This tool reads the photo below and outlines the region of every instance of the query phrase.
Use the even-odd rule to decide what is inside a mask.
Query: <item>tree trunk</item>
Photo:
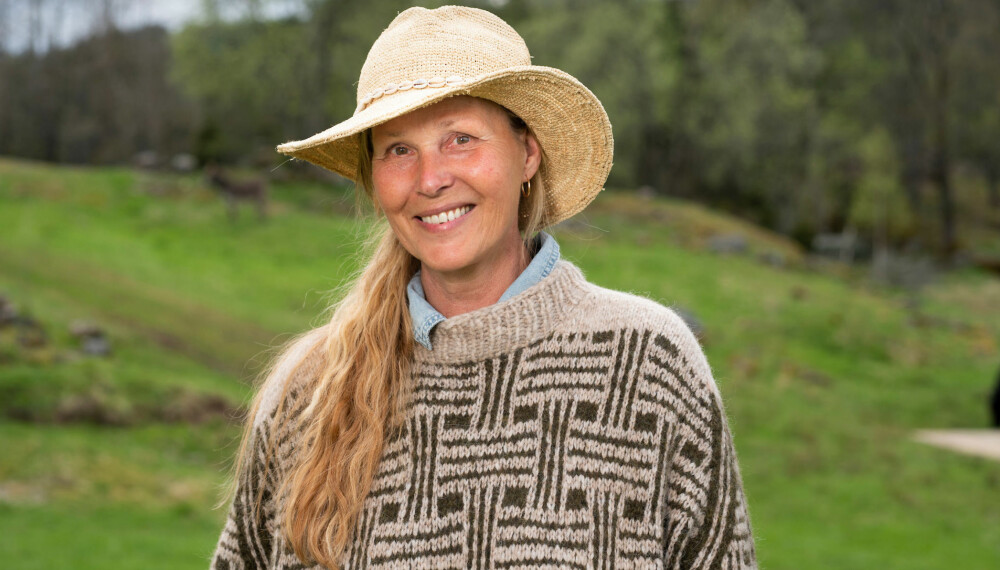
[[[989,203],[992,209],[1000,209],[1000,169],[991,166],[987,170],[986,174],[987,178],[987,187],[989,198]]]
[[[315,53],[312,92],[316,104],[310,106],[305,118],[307,122],[306,131],[312,131],[320,130],[327,127],[329,123],[327,112],[328,88],[332,71],[333,53],[333,44],[336,39],[337,7],[333,2],[320,2],[315,6],[311,15],[312,41]]]
[[[947,48],[934,55],[934,65],[930,95],[931,111],[932,158],[930,170],[930,178],[937,188],[939,196],[942,253],[946,259],[951,259],[957,248],[954,197],[950,179],[951,161],[951,153],[949,131],[949,116],[951,81],[951,68]],[[945,40],[941,45],[947,45]]]
[[[939,196],[939,201],[941,228],[941,246],[945,257],[950,258],[955,252],[957,248],[954,197],[950,179],[950,152],[947,122],[947,110],[945,101],[939,101],[935,113],[933,129],[934,144],[930,176],[931,180],[937,188]],[[947,84],[947,72],[941,72],[944,77],[943,83]]]
[[[690,127],[689,116],[692,110],[691,102],[694,98],[701,80],[697,65],[698,58],[696,42],[687,22],[686,5],[678,2],[667,2],[664,6],[668,26],[673,38],[667,47],[679,68],[680,81],[672,95],[670,124],[661,126],[657,134],[658,142],[662,144],[662,155],[648,157],[655,165],[658,185],[663,192],[675,196],[689,197],[694,195],[697,177],[691,166],[695,163],[693,144],[687,132]]]
[[[902,149],[901,155],[902,159],[902,183],[908,204],[915,218],[919,218],[923,215],[924,207],[922,192],[922,185],[928,176],[926,164],[926,151],[924,147],[923,126],[919,125],[909,133],[903,136],[900,145]]]

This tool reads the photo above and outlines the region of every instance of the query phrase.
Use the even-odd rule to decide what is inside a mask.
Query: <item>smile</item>
[[[422,221],[429,224],[440,224],[454,220],[463,216],[469,212],[472,208],[472,206],[464,206],[455,209],[424,217],[417,217]]]

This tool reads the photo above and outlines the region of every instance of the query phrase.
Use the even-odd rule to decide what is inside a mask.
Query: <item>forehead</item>
[[[431,127],[446,128],[457,122],[479,121],[494,127],[499,124],[510,123],[505,109],[492,101],[468,96],[459,96],[449,98],[398,117],[372,128],[372,134],[374,138],[401,136],[415,129]]]

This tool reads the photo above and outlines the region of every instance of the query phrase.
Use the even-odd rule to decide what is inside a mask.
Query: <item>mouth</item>
[[[470,205],[464,206],[427,216],[415,216],[420,220],[425,223],[433,225],[437,225],[458,219],[470,212],[474,207]]]

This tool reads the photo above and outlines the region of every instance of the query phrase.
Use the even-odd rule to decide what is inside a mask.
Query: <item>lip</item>
[[[433,210],[429,210],[419,216],[414,216],[413,220],[422,228],[426,231],[438,233],[448,231],[465,222],[469,216],[476,208],[475,204],[463,203],[459,203],[454,205],[448,205],[441,208],[437,208]],[[420,217],[433,215],[459,208],[466,206],[470,207],[469,212],[462,216],[453,220],[437,224],[433,224],[423,221]]]
[[[415,215],[416,218],[422,218],[427,217],[463,207],[467,206],[474,209],[476,204],[468,203],[452,203],[450,204],[446,204],[431,210],[426,210]]]
[[[464,204],[472,208],[463,216],[455,219],[449,222],[445,222],[438,224],[433,224],[426,222],[415,216],[413,220],[422,229],[427,232],[437,234],[450,231],[455,228],[465,223],[469,216],[476,208],[473,204]],[[449,206],[443,209],[437,209],[425,215],[430,216],[458,208],[463,206]]]

